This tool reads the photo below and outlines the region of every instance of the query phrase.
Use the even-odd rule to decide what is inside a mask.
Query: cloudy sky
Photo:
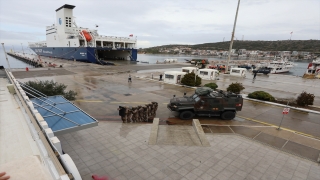
[[[130,33],[137,37],[138,41],[138,48],[142,48],[170,44],[196,44],[212,42],[230,41],[238,0],[118,0],[10,0],[0,0],[0,42],[4,42],[6,46],[16,46],[21,48],[21,42],[25,46],[30,42],[45,40],[45,26],[51,25],[56,22],[55,14],[55,10],[65,4],[75,5],[77,7],[73,11],[78,26],[91,28],[95,28],[95,24],[99,24],[98,31],[101,35],[128,37]],[[242,40],[286,40],[290,38],[292,32],[292,39],[297,40],[320,39],[320,0],[241,0],[238,17],[235,35],[235,39]]]

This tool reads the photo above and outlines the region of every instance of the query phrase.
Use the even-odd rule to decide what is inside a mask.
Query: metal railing
[[[7,77],[8,77],[10,81],[13,85],[17,95],[25,111],[30,119],[32,124],[33,124],[35,130],[38,134],[39,139],[40,139],[44,146],[47,152],[48,156],[49,157],[43,157],[43,159],[50,158],[50,159],[56,170],[59,176],[63,176],[68,174],[66,172],[65,170],[60,162],[58,158],[60,156],[59,155],[58,151],[54,149],[49,141],[48,138],[43,129],[39,124],[39,123],[36,119],[35,115],[34,114],[20,92],[10,73],[6,71]],[[49,167],[50,167],[47,163],[45,164]],[[52,172],[52,175],[54,175],[54,172]]]

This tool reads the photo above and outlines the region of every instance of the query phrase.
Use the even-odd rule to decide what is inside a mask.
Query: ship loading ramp
[[[115,50],[111,48],[106,49],[106,48],[101,49],[97,48],[96,50],[96,54],[97,54],[99,60],[127,60],[134,61],[138,58],[137,57],[133,57],[137,50],[135,49],[119,49]]]

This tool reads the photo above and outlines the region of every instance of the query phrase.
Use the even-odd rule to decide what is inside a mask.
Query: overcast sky
[[[45,40],[45,26],[52,25],[56,20],[55,15],[55,10],[65,4],[70,4],[76,6],[73,11],[78,26],[91,28],[95,28],[95,24],[99,25],[98,30],[100,35],[128,37],[130,33],[137,37],[138,41],[137,47],[141,48],[171,44],[196,44],[213,42],[230,41],[238,0],[85,0],[87,1],[76,0],[0,0],[0,42],[8,46],[16,46],[21,48],[21,42],[25,47],[30,42]],[[320,40],[320,0],[241,0],[238,17],[235,35],[235,39],[242,40],[289,40],[292,32],[292,40],[303,40],[316,39]]]

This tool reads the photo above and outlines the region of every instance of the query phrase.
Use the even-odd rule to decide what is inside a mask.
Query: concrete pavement
[[[189,125],[192,121],[182,121],[178,119],[165,107],[174,93],[177,97],[185,92],[190,96],[195,89],[166,84],[149,78],[150,73],[135,73],[136,70],[150,69],[154,66],[164,68],[171,68],[172,65],[150,66],[143,65],[121,64],[117,66],[107,67],[91,64],[74,64],[62,69],[49,69],[45,68],[35,73],[21,71],[12,73],[23,82],[30,80],[53,80],[67,85],[69,90],[73,90],[78,93],[76,105],[100,121],[98,127],[80,131],[61,136],[64,151],[71,155],[85,180],[93,173],[119,179],[251,179],[314,179],[318,176],[319,168],[315,163],[300,158],[277,149],[255,142],[255,137],[280,146],[282,139],[289,140],[281,136],[279,141],[276,131],[258,130],[248,126],[267,126],[278,124],[281,116],[282,108],[246,101],[242,111],[238,113],[238,117],[231,121],[223,121],[218,118],[207,118],[199,117],[201,124],[212,125],[223,125],[230,126],[231,133],[236,131],[232,126],[244,126],[252,130],[237,128],[239,132],[248,132],[252,140],[235,135],[228,135],[206,134],[212,147],[161,145],[147,145],[150,133],[151,123],[122,124],[117,109],[118,105],[133,106],[141,105],[155,101],[159,103],[157,114],[161,124]],[[297,111],[290,111],[289,115],[284,118],[283,127],[319,137],[318,133],[320,116]],[[217,82],[222,88],[233,82],[243,82],[246,87],[253,87],[250,78],[246,79],[223,76]],[[308,137],[301,136],[293,138],[289,141],[319,150],[317,140],[313,146]],[[254,84],[253,90],[272,82],[266,79],[259,85],[258,80]],[[173,126],[161,125],[161,131],[170,133]],[[274,92],[278,93],[282,87],[281,81],[272,84],[280,84],[269,88],[275,87]],[[126,82],[129,71],[133,78],[132,83]],[[154,75],[157,76],[162,70],[156,69]],[[289,144],[289,150],[295,148],[294,144]],[[292,90],[290,97],[294,95],[296,91]],[[185,65],[174,65],[177,68]],[[310,90],[312,82],[308,82]],[[279,81],[280,76],[273,80]],[[249,122],[247,119],[258,120]],[[260,121],[269,124],[261,124]]]

